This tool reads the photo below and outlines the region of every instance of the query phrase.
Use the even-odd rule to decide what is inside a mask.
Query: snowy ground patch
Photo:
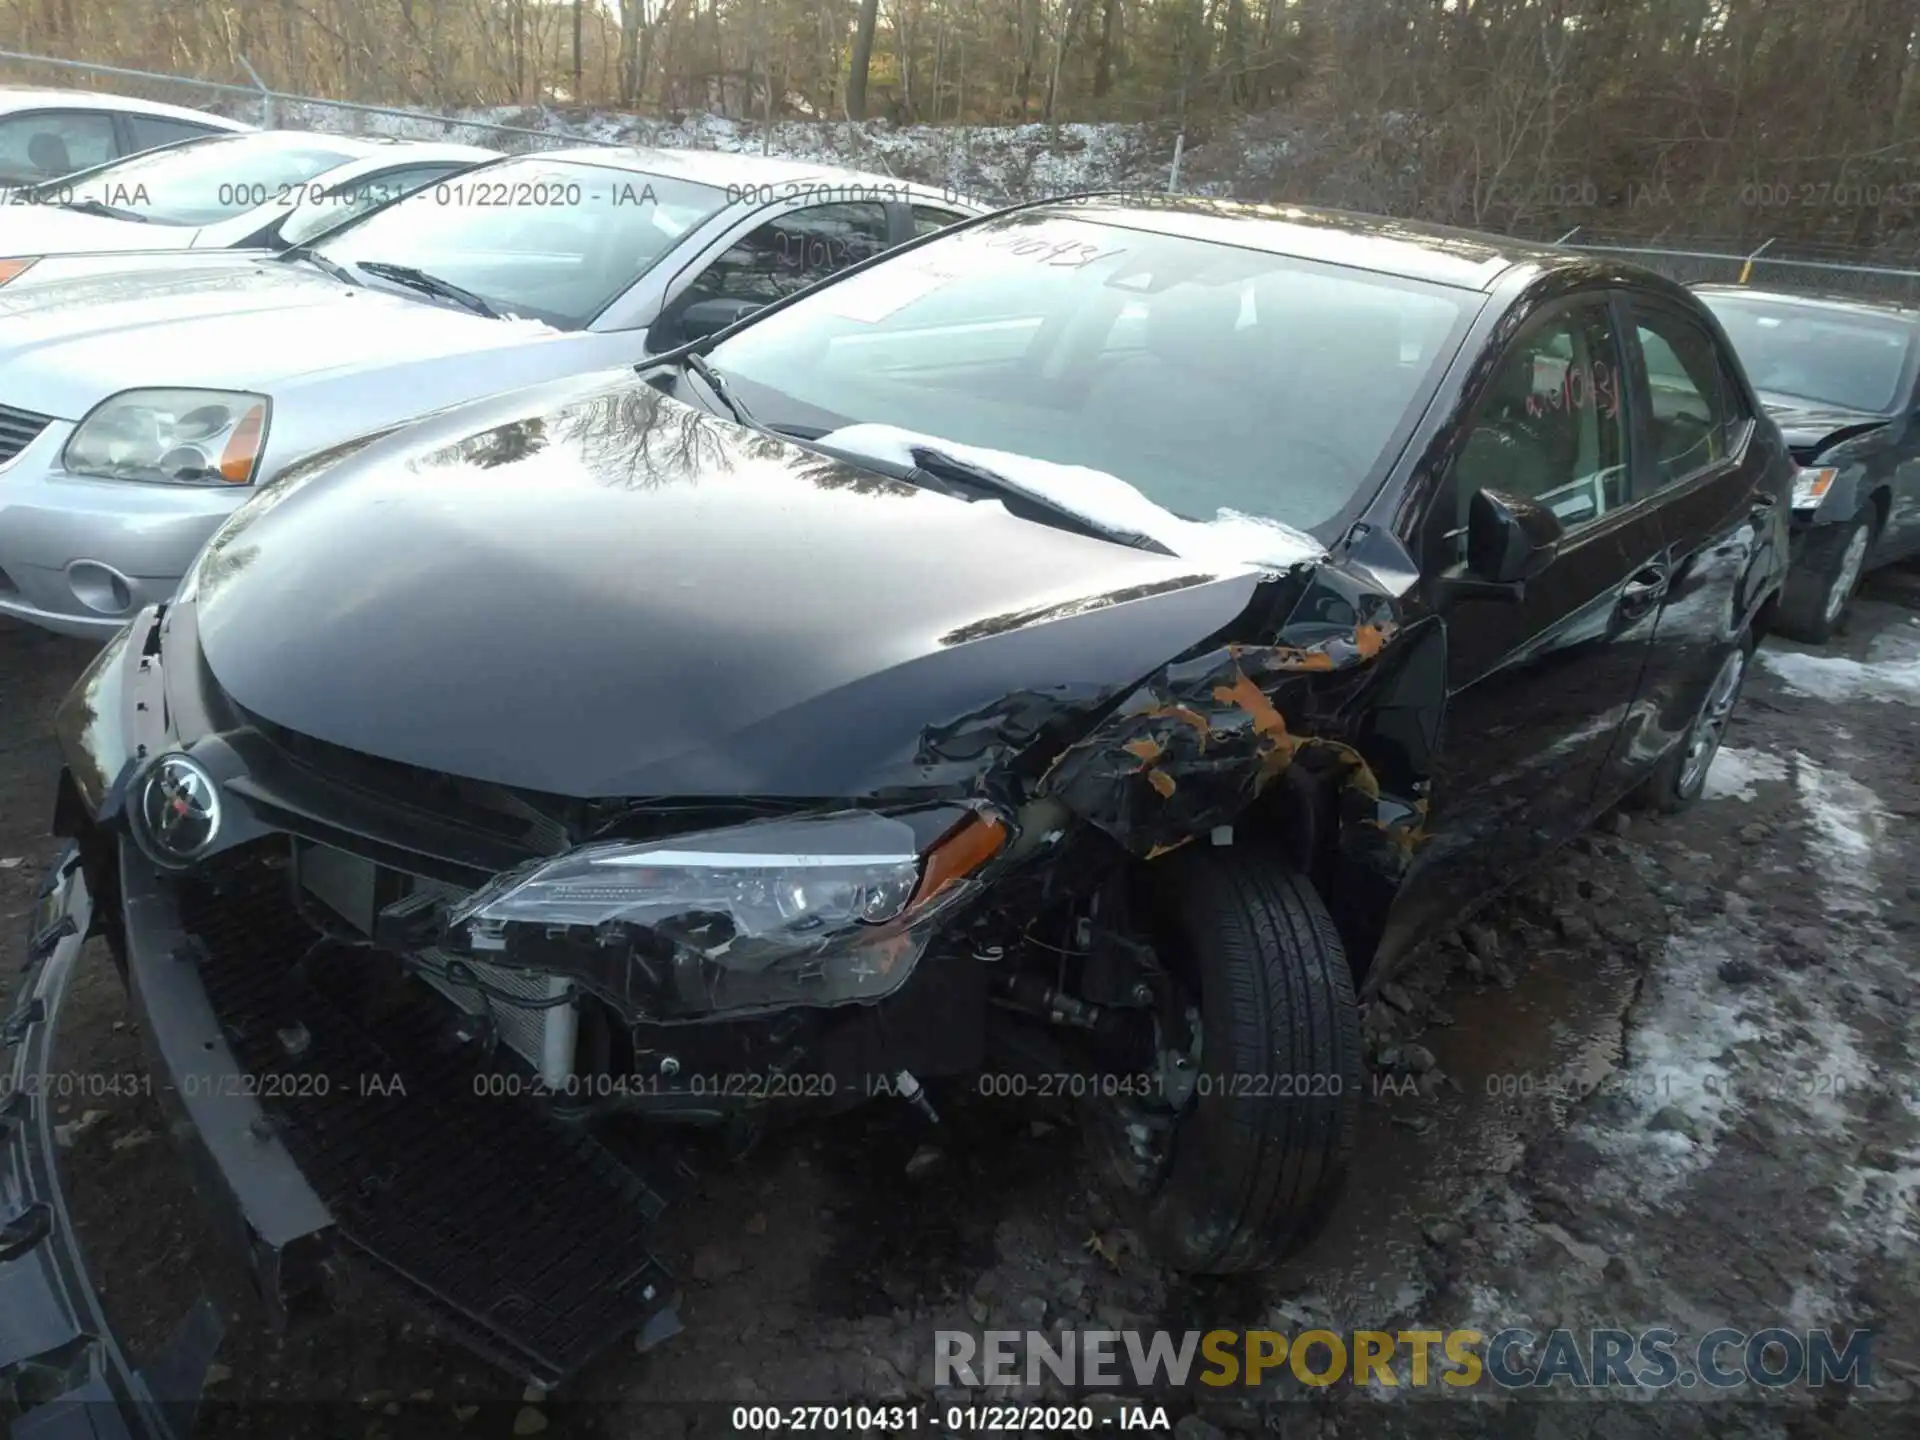
[[[1759,660],[1794,692],[1838,704],[1860,699],[1920,706],[1920,634],[1894,631],[1879,638],[1865,662],[1844,656],[1769,649],[1759,651]]]
[[[1145,126],[1120,123],[1027,124],[1002,126],[894,125],[881,119],[864,122],[795,120],[763,124],[709,113],[662,120],[609,110],[567,111],[546,107],[494,107],[454,110],[443,117],[357,116],[324,106],[286,103],[276,119],[285,126],[465,142],[510,151],[550,148],[542,143],[620,145],[757,154],[845,168],[950,188],[985,201],[1001,203],[1094,189],[1129,188],[1166,189],[1171,175],[1173,140]],[[486,124],[511,126],[538,134],[501,133],[480,128]]]
[[[1755,784],[1764,781],[1782,782],[1788,778],[1786,765],[1780,757],[1766,752],[1722,746],[1715,756],[1705,782],[1703,798],[1729,798],[1752,802],[1756,797]]]
[[[1626,1038],[1627,1061],[1609,1088],[1609,1101],[1571,1131],[1612,1161],[1597,1178],[1606,1195],[1641,1207],[1655,1205],[1710,1162],[1723,1134],[1740,1110],[1730,1059],[1736,1045],[1759,1039],[1769,1028],[1766,1018],[1755,1014],[1756,997],[1722,983],[1721,971],[1745,955],[1747,940],[1722,921],[1674,932],[1647,977]]]

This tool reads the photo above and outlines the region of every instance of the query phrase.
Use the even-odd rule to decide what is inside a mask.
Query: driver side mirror
[[[1556,556],[1564,530],[1551,510],[1531,500],[1493,489],[1476,490],[1469,503],[1465,563],[1454,567],[1440,577],[1439,595],[1444,604],[1463,599],[1486,599],[1518,602],[1524,598],[1526,582],[1542,573]]]

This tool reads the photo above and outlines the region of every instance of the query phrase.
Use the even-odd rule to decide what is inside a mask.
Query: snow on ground
[[[1731,798],[1749,802],[1756,798],[1756,783],[1764,781],[1786,781],[1787,767],[1779,757],[1766,752],[1723,746],[1716,754],[1705,783],[1703,799]]]
[[[885,121],[778,121],[771,126],[705,113],[668,121],[617,112],[498,107],[453,111],[444,120],[356,114],[321,105],[286,103],[274,118],[282,126],[450,140],[512,151],[547,149],[556,144],[613,144],[762,154],[842,167],[942,186],[989,201],[1005,202],[1091,189],[1134,188],[1167,189],[1174,139],[1146,126],[1116,123],[1031,124],[1010,126],[893,125]],[[486,124],[512,126],[538,134],[501,133],[481,128]]]
[[[1624,1200],[1637,1208],[1657,1205],[1712,1160],[1720,1139],[1740,1113],[1734,1074],[1735,1046],[1760,1040],[1767,1031],[1768,1017],[1757,1013],[1753,996],[1722,984],[1720,977],[1745,949],[1742,939],[1724,920],[1675,931],[1646,977],[1626,1040],[1626,1057],[1612,1090],[1612,1104],[1594,1111],[1571,1132],[1609,1160],[1595,1180],[1604,1198]]]
[[[1800,694],[1837,703],[1863,699],[1920,706],[1920,622],[1878,636],[1865,662],[1836,654],[1766,649],[1759,652],[1759,660],[1791,689]]]

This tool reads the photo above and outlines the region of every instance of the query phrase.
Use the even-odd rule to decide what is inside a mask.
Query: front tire
[[[1258,1270],[1306,1242],[1324,1219],[1351,1156],[1363,1080],[1363,1054],[1351,968],[1327,908],[1308,881],[1271,853],[1252,850],[1186,852],[1168,862],[1162,912],[1165,935],[1199,994],[1201,1045],[1194,1091],[1171,1128],[1170,1155],[1157,1187],[1144,1198],[1142,1224],[1158,1256],[1175,1269],[1207,1275]]]
[[[1806,643],[1824,644],[1840,629],[1847,608],[1861,580],[1878,519],[1876,508],[1869,501],[1844,525],[1822,526],[1809,535],[1804,551],[1790,573],[1778,613],[1777,629],[1783,634]]]

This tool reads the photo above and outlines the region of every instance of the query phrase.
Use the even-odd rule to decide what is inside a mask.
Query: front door
[[[1448,709],[1429,799],[1428,834],[1398,900],[1392,929],[1410,942],[1449,925],[1589,821],[1597,781],[1638,687],[1668,575],[1666,543],[1652,507],[1634,504],[1628,481],[1630,403],[1617,327],[1606,295],[1592,294],[1556,303],[1521,330],[1486,384],[1447,484],[1441,486],[1422,535],[1423,571],[1429,580],[1464,561],[1468,502],[1481,488],[1530,499],[1552,509],[1565,531],[1554,559],[1513,598],[1457,600],[1447,612]]]

